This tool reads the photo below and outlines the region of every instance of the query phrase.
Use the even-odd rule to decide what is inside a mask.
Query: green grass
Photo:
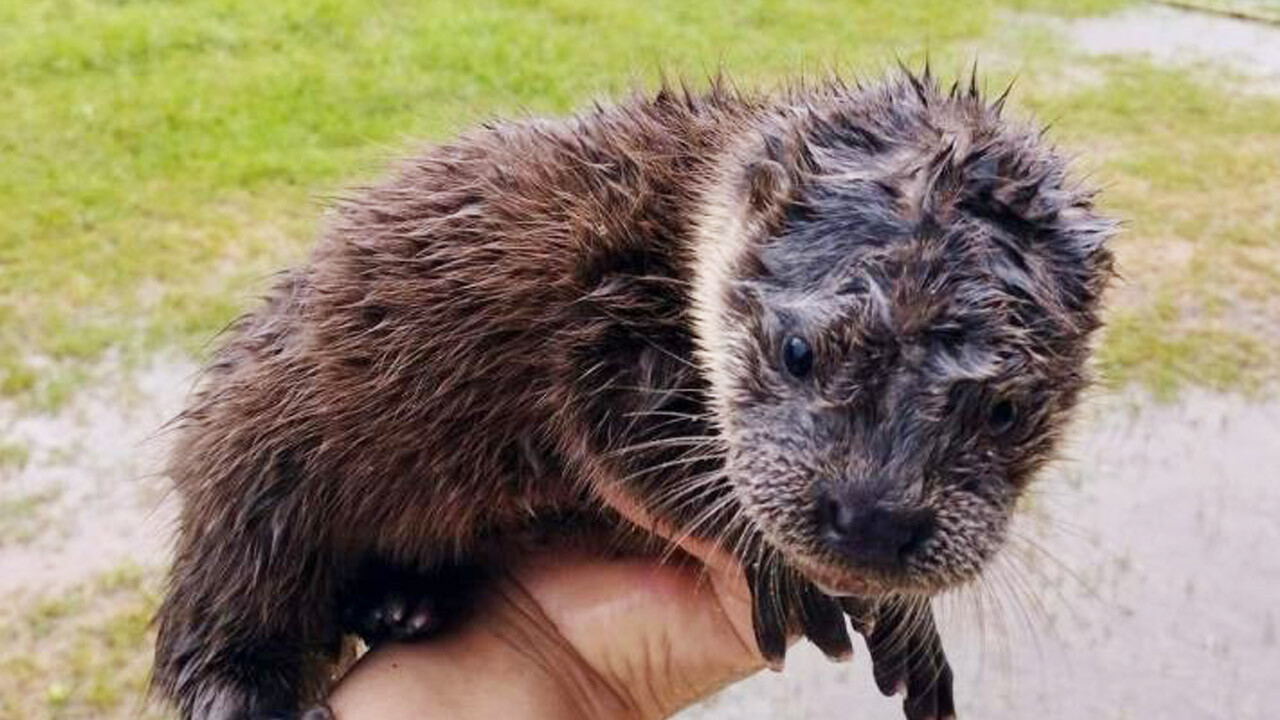
[[[145,688],[150,652],[149,620],[156,604],[155,575],[127,565],[99,576],[81,586],[40,601],[17,607],[5,605],[0,614],[0,718],[35,720],[66,720],[84,718],[99,720],[148,720],[162,716],[145,705]]]
[[[1255,389],[1275,379],[1280,355],[1280,194],[1280,98],[1232,93],[1230,78],[1204,71],[1161,69],[1139,61],[1104,61],[1096,64],[1103,73],[1101,83],[1068,93],[1035,92],[1028,100],[1043,116],[1060,118],[1057,135],[1071,147],[1085,149],[1106,187],[1102,205],[1126,222],[1117,244],[1121,274],[1100,357],[1105,374],[1114,385],[1138,382],[1166,399],[1187,383],[1218,389]]]
[[[722,65],[745,82],[835,64],[882,67],[896,55],[918,59],[927,47],[943,62],[988,36],[1005,7],[993,2],[771,2],[713,3],[562,0],[558,2],[382,3],[221,1],[185,3],[49,0],[0,3],[0,102],[7,114],[0,133],[0,293],[0,392],[55,407],[95,376],[92,368],[105,357],[131,362],[164,347],[195,351],[257,294],[270,270],[302,255],[321,213],[318,198],[368,176],[408,138],[440,138],[468,123],[500,112],[564,112],[593,96],[620,92],[665,71],[700,77]],[[1112,1],[1075,5],[1075,12],[1112,7]],[[1023,0],[1017,7],[1047,8],[1053,3]]]
[[[132,363],[167,348],[197,354],[218,329],[254,300],[272,269],[303,256],[322,213],[321,198],[375,174],[381,162],[412,138],[439,138],[494,113],[562,113],[595,96],[616,94],[668,71],[698,78],[723,66],[745,83],[836,65],[874,72],[900,57],[917,62],[927,48],[938,67],[959,69],[977,54],[996,84],[1016,71],[1023,77],[1014,101],[1057,121],[1057,137],[1087,156],[1109,188],[1105,204],[1130,220],[1122,253],[1131,286],[1122,292],[1117,327],[1139,327],[1149,336],[1174,338],[1176,366],[1112,345],[1102,353],[1111,377],[1162,386],[1227,378],[1216,366],[1249,356],[1248,378],[1269,372],[1275,338],[1232,317],[1274,304],[1275,287],[1255,265],[1275,269],[1276,234],[1277,123],[1275,102],[1230,95],[1207,73],[1195,80],[1134,61],[1072,60],[1047,32],[1006,24],[1012,11],[1065,12],[1048,0],[1009,2],[762,2],[720,3],[600,1],[425,3],[212,0],[183,3],[71,0],[0,3],[0,103],[7,115],[0,132],[0,339],[0,393],[43,407],[56,407],[96,377],[103,361]],[[1189,267],[1168,268],[1143,256],[1173,246],[1191,249]],[[1070,4],[1067,15],[1106,11],[1124,3],[1095,0]],[[1100,85],[1063,79],[1067,66],[1100,73]],[[1176,312],[1151,311],[1170,292],[1178,299]],[[1237,283],[1247,306],[1234,309]]]

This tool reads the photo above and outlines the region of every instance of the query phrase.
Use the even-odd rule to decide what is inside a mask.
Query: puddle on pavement
[[[1060,22],[1070,44],[1089,55],[1141,54],[1160,64],[1187,66],[1202,63],[1219,63],[1248,78],[1275,82],[1280,89],[1280,26],[1201,12],[1151,5],[1140,5],[1115,14]]]

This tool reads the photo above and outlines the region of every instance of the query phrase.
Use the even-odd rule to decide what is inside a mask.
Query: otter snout
[[[901,566],[909,555],[931,537],[935,530],[933,515],[928,510],[900,507],[868,493],[847,489],[839,491],[822,491],[817,499],[816,520],[819,536],[829,552],[855,567],[880,570],[892,570]]]

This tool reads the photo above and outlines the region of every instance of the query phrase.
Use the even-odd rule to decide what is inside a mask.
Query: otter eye
[[[813,354],[809,345],[804,339],[797,336],[789,336],[784,341],[782,351],[783,363],[789,373],[797,379],[801,379],[807,376],[811,370],[813,362]]]
[[[1000,400],[991,407],[988,423],[990,430],[997,434],[1003,434],[1013,427],[1017,419],[1017,409],[1011,400]]]

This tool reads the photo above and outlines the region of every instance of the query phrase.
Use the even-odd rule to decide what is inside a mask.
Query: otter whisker
[[[691,465],[700,462],[706,462],[717,460],[721,457],[718,453],[713,452],[705,454],[678,458],[649,466],[619,478],[619,483],[626,484],[659,471]]]
[[[711,496],[720,490],[726,476],[718,470],[675,484],[656,495],[649,503],[651,507],[673,517],[688,506],[704,501],[717,499]]]
[[[1000,560],[1008,569],[1011,583],[1018,592],[1032,614],[1035,627],[1027,628],[1034,635],[1036,628],[1052,626],[1052,619],[1044,600],[1036,585],[1032,583],[1033,575],[1039,571],[1027,553],[1033,547],[1024,541],[1014,539],[1005,549]],[[1060,588],[1051,582],[1046,584],[1056,592],[1059,600],[1063,598]]]
[[[687,420],[697,422],[709,421],[711,416],[703,414],[696,414],[667,410],[643,410],[641,411],[635,411],[624,414],[624,416],[653,417],[666,417]]]
[[[733,497],[725,496],[717,501],[707,508],[696,518],[691,522],[677,535],[670,540],[670,550],[661,557],[664,561],[668,559],[671,552],[679,548],[684,542],[697,534],[702,528],[704,524],[715,519],[727,508],[733,505]]]
[[[636,443],[606,451],[605,455],[609,457],[616,457],[620,455],[630,454],[646,450],[675,446],[684,446],[695,445],[709,447],[722,446],[723,440],[717,436],[709,435],[702,436],[687,436],[660,438]]]
[[[993,579],[1002,589],[1012,609],[1012,615],[1020,621],[1023,633],[1035,643],[1038,653],[1040,649],[1039,635],[1036,629],[1039,621],[1046,621],[1048,617],[1040,606],[1040,615],[1033,617],[1035,611],[1026,594],[1020,587],[1016,578],[1017,574],[1010,562],[1008,556],[1002,556],[996,559],[990,570],[993,574]]]
[[[977,586],[982,593],[985,606],[989,611],[987,617],[989,621],[987,626],[988,630],[984,635],[984,639],[989,638],[995,643],[994,650],[999,661],[1007,668],[1011,657],[1010,637],[1007,612],[1005,605],[999,594],[992,586],[990,576],[984,573],[980,578]]]
[[[671,517],[678,517],[679,513],[692,506],[711,501],[715,501],[725,494],[722,487],[726,477],[718,471],[712,471],[703,476],[687,482],[680,483],[659,493],[650,504],[654,508],[665,513]]]
[[[1085,579],[1076,569],[1048,549],[1036,538],[1022,531],[1015,526],[1011,531],[1010,538],[1014,539],[1028,551],[1050,563],[1078,588],[1095,600],[1103,601],[1094,584]]]

